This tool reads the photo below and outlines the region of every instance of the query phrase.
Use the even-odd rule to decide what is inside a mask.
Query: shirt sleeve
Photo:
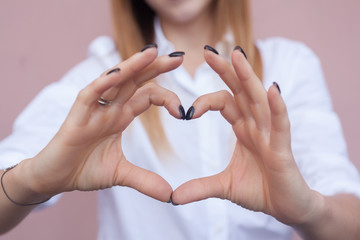
[[[77,90],[64,82],[58,82],[50,85],[41,91],[18,117],[15,122],[13,128],[13,132],[6,138],[0,142],[0,168],[5,168],[18,163],[22,160],[33,157],[42,149],[43,149],[55,134],[61,125],[65,118],[77,94]]]
[[[14,124],[12,133],[0,142],[0,169],[4,169],[17,164],[23,160],[33,157],[45,147],[53,137],[61,126],[76,98],[79,91],[98,76],[105,69],[97,63],[97,60],[86,60],[74,68],[58,82],[53,83],[46,87],[37,95],[17,118]],[[57,202],[61,194],[52,198],[48,201],[38,206],[37,210],[42,209]]]
[[[96,78],[106,69],[117,63],[120,59],[116,51],[114,43],[110,37],[102,36],[95,39],[89,46],[88,58],[73,68],[59,81],[51,84],[43,89],[32,101],[18,117],[14,124],[12,133],[0,142],[0,169],[4,169],[17,164],[25,159],[33,157],[43,149],[53,137],[60,128],[76,98],[79,91]],[[60,195],[57,195],[45,203],[38,206],[37,210],[53,204],[59,199]]]
[[[58,130],[65,118],[76,95],[76,90],[72,88],[64,82],[58,82],[51,85],[42,90],[39,94],[18,117],[14,125],[12,134],[0,142],[0,170],[16,164],[23,160],[34,156],[45,147]],[[58,195],[52,198],[48,201],[36,207],[36,210],[41,209],[51,205],[57,202],[60,196]]]
[[[0,143],[0,170],[16,164],[23,160],[34,156],[43,149],[56,133],[65,119],[77,96],[78,92],[95,79],[107,68],[119,60],[118,55],[113,51],[114,47],[109,48],[109,43],[110,39],[107,37],[100,37],[92,42],[89,48],[89,57],[69,71],[60,81],[51,84],[43,89],[30,103],[15,121],[11,135],[4,139]]]
[[[285,88],[282,93],[287,106],[291,123],[292,143],[293,153],[302,174],[311,188],[325,195],[333,195],[339,193],[347,193],[354,194],[360,197],[360,179],[359,174],[356,168],[349,159],[340,121],[337,115],[333,110],[331,101],[324,78],[320,62],[317,56],[305,46],[301,44],[297,44],[296,48],[293,52],[292,60],[289,60],[287,77],[289,81],[285,84]]]

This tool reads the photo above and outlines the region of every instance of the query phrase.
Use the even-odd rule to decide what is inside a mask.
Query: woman
[[[359,222],[352,213],[360,209],[359,175],[347,159],[338,120],[332,111],[318,60],[313,53],[301,44],[282,39],[271,39],[253,44],[247,1],[171,1],[167,0],[123,1],[113,0],[116,49],[113,42],[107,38],[100,38],[91,45],[92,56],[76,67],[61,81],[46,88],[19,118],[15,132],[1,143],[0,149],[2,164],[8,167],[25,158],[19,165],[2,173],[2,190],[0,200],[2,233],[14,226],[38,204],[64,191],[107,189],[99,193],[99,239],[289,239],[293,228],[306,238],[335,239],[341,238],[358,239]],[[150,104],[163,106],[167,109],[151,108],[138,118],[134,117],[146,110]],[[134,189],[160,201],[156,201],[133,190]],[[180,205],[176,207],[164,202],[170,202]],[[196,120],[180,122],[176,119]],[[120,188],[111,186],[127,186],[131,188]],[[211,199],[182,205],[207,198]],[[224,201],[210,197],[229,199]],[[152,83],[144,85],[149,79]],[[289,117],[291,121],[291,140]],[[102,72],[101,76],[91,83]]]

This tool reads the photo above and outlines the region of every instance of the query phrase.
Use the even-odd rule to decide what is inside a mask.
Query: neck
[[[160,18],[160,22],[165,36],[174,46],[176,50],[185,51],[186,55],[184,59],[183,65],[190,75],[193,76],[198,66],[204,62],[203,52],[203,48],[206,44],[210,45],[214,45],[215,43],[213,39],[214,33],[214,21],[211,15],[209,10],[207,12],[199,16],[191,21],[184,23],[178,23],[170,22]]]

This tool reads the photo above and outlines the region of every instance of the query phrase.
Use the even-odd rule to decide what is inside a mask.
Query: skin
[[[173,43],[175,49],[186,51],[186,58],[184,58],[183,66],[191,76],[194,76],[198,66],[204,62],[203,51],[203,47],[207,44],[216,44],[212,40],[212,36],[214,36],[213,28],[212,28],[214,21],[211,9],[211,4],[214,0],[199,0],[195,1],[191,0],[145,0],[148,5],[156,12],[165,35],[168,40]]]
[[[263,212],[272,216],[281,222],[293,227],[298,233],[306,239],[360,239],[360,221],[352,211],[360,211],[360,200],[352,195],[340,194],[330,197],[326,197],[308,187],[300,173],[293,156],[291,148],[290,124],[285,104],[281,97],[280,93],[274,84],[267,92],[240,50],[235,50],[232,55],[232,65],[223,58],[205,49],[205,60],[230,88],[232,92],[222,91],[205,95],[198,98],[193,105],[196,109],[193,118],[201,117],[207,110],[220,111],[224,118],[232,125],[237,141],[231,161],[225,170],[213,176],[191,180],[178,187],[172,194],[172,201],[177,204],[184,204],[213,197],[227,199],[241,206],[250,210]]]
[[[121,142],[121,136],[123,131],[135,117],[144,111],[152,104],[165,107],[173,117],[180,119],[180,114],[178,108],[181,103],[178,97],[173,93],[152,83],[140,88],[141,84],[155,77],[161,73],[169,71],[179,66],[183,60],[182,56],[176,57],[162,56],[157,58],[157,49],[153,47],[138,53],[127,60],[114,67],[122,70],[106,75],[107,71],[79,93],[75,103],[65,121],[56,135],[44,149],[34,158],[22,161],[19,165],[7,173],[3,180],[10,198],[20,203],[31,203],[41,201],[62,192],[66,192],[75,190],[86,191],[103,189],[115,186],[125,186],[133,188],[149,196],[161,201],[168,202],[173,189],[162,177],[154,173],[136,166],[128,162],[122,151]],[[1,212],[0,219],[0,232],[3,233],[16,226],[34,207],[20,207],[10,203],[1,190],[0,205]],[[97,101],[102,96],[106,96],[110,94],[113,96],[111,106],[101,106]]]
[[[151,83],[140,88],[141,84],[163,72],[171,71],[183,63],[183,57],[171,58],[167,56],[157,57],[157,48],[150,48],[119,64],[120,71],[107,75],[108,70],[81,92],[64,123],[58,132],[45,149],[32,159],[25,160],[18,166],[6,174],[4,181],[10,196],[17,201],[26,203],[40,201],[61,192],[77,190],[85,191],[102,189],[114,186],[128,186],[156,199],[166,202],[172,197],[172,201],[177,204],[184,204],[212,197],[227,199],[247,209],[264,212],[293,227],[306,239],[360,239],[360,223],[354,212],[360,212],[360,202],[358,198],[345,194],[326,197],[310,189],[305,182],[298,169],[291,150],[290,133],[290,125],[285,105],[277,88],[273,85],[267,92],[241,52],[236,49],[232,55],[232,62],[228,63],[224,58],[207,50],[203,50],[203,42],[211,43],[210,33],[199,36],[199,32],[211,33],[211,1],[201,0],[192,8],[188,8],[190,0],[146,0],[159,14],[165,35],[174,45],[177,50],[180,45],[187,54],[196,48],[194,58],[189,57],[183,67],[191,73],[205,60],[229,87],[232,93],[223,91],[201,96],[194,102],[195,112],[193,118],[200,118],[207,110],[219,111],[232,126],[238,140],[229,166],[221,173],[201,179],[195,179],[183,184],[173,192],[170,186],[161,176],[133,165],[128,162],[121,149],[121,134],[134,118],[153,104],[163,106],[176,118],[181,118],[177,107],[181,104],[176,94]],[[0,192],[0,232],[6,232],[17,224],[31,211],[33,207],[20,207],[13,204]],[[102,106],[96,101],[102,96],[113,101],[110,106]],[[174,12],[171,4],[175,4],[179,12],[186,11],[187,15]],[[201,55],[197,46],[201,45]],[[167,6],[160,10],[159,5]]]
[[[157,14],[157,15],[161,20],[163,22],[169,23],[177,25],[190,25],[199,19],[202,18],[208,14],[207,11],[209,10],[210,4],[213,0],[199,0],[195,1],[191,0],[144,0]]]
[[[340,194],[330,197],[326,197],[310,189],[305,182],[298,169],[291,150],[290,125],[285,105],[276,87],[272,86],[267,92],[240,51],[234,51],[232,57],[232,63],[226,62],[224,58],[205,49],[204,57],[206,61],[230,88],[232,95],[224,91],[203,96],[194,102],[195,112],[193,118],[198,118],[208,110],[219,111],[232,126],[238,140],[230,163],[224,171],[216,175],[190,181],[182,185],[173,192],[172,201],[177,204],[184,204],[212,197],[227,199],[245,208],[266,213],[291,226],[302,236],[306,239],[360,239],[360,221],[353,212],[360,212],[360,200],[352,195]],[[181,46],[189,57],[188,51],[195,53],[190,57],[186,58],[183,65],[190,75],[194,75],[195,70],[203,61],[199,59],[200,53],[193,50],[196,44],[212,44],[211,39],[213,22],[211,8],[211,1],[203,0],[193,1],[194,8],[187,8],[189,1],[153,0],[145,0],[158,13],[165,36],[177,47]],[[184,9],[188,10],[188,14],[178,14],[168,4],[176,2],[180,13]]]
[[[313,208],[308,208],[308,202],[318,204],[315,197],[302,178],[292,155],[290,143],[290,124],[288,119],[285,105],[280,96],[276,87],[272,86],[267,93],[259,80],[251,70],[250,66],[240,51],[234,51],[232,59],[235,64],[232,66],[223,59],[210,51],[205,51],[205,58],[213,69],[218,73],[231,89],[234,96],[225,91],[218,92],[200,97],[194,104],[196,111],[194,117],[199,117],[208,110],[218,110],[232,126],[238,140],[229,166],[221,173],[215,176],[189,182],[178,188],[173,195],[173,200],[177,203],[184,203],[210,197],[226,198],[240,205],[252,210],[265,212],[289,223],[302,218]],[[295,214],[291,211],[293,206],[297,206]],[[303,193],[302,199],[297,196],[299,192]],[[283,203],[284,198],[289,200],[285,202],[290,206]],[[285,213],[290,216],[281,216]]]

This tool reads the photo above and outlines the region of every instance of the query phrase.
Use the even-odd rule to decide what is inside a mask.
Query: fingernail
[[[153,47],[157,48],[158,47],[156,43],[152,43],[154,44],[150,44],[146,45],[142,50],[141,48],[140,52],[146,51],[145,50]]]
[[[186,114],[186,120],[191,120],[194,114],[195,109],[192,105],[188,110]]]
[[[277,88],[280,94],[281,94],[281,91],[279,86],[277,82],[273,82],[273,86],[274,84]]]
[[[172,57],[179,57],[185,55],[185,52],[181,51],[178,51],[171,53],[167,56]]]
[[[178,206],[180,204],[175,204],[172,199],[172,194],[171,194],[169,202],[170,203],[174,206]]]
[[[218,51],[212,47],[208,45],[206,45],[205,44],[204,49],[209,50],[218,55],[219,55]]]
[[[185,116],[185,111],[182,105],[179,106],[180,118],[184,120],[185,120],[186,114]]]
[[[247,56],[243,49],[239,46],[237,46],[234,48],[234,52],[235,50],[239,50],[245,57],[247,60]]]
[[[115,68],[111,70],[105,75],[108,75],[115,72],[119,72],[120,70],[120,68]]]

